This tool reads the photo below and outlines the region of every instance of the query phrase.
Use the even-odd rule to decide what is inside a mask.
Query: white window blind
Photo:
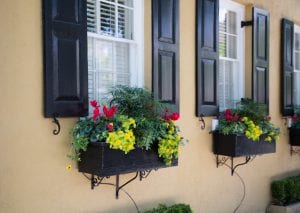
[[[244,35],[243,31],[240,27],[241,20],[244,15],[244,10],[243,6],[228,0],[221,0],[220,3],[219,26],[219,91],[219,101],[220,111],[223,111],[227,108],[235,108],[237,103],[244,95],[244,64],[243,66],[244,55],[243,50],[244,52]]]
[[[293,96],[294,94],[294,104],[298,107],[300,107],[300,27],[295,25],[294,30],[295,28],[294,39],[294,81],[293,85],[294,89]]]
[[[142,78],[139,76],[142,59],[139,59],[143,56],[142,49],[142,40],[140,37],[144,34],[140,32],[143,27],[136,23],[144,23],[143,22],[143,18],[139,17],[139,13],[143,15],[141,5],[142,0],[87,0],[87,19],[88,41],[88,63],[89,95],[89,99],[104,100],[107,96],[108,91],[114,86],[119,85],[140,85],[136,82]],[[138,22],[137,19],[142,20]]]

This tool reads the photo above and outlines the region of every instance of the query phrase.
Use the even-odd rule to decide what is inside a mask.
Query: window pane
[[[219,21],[219,31],[224,32],[230,33],[231,34],[235,34],[235,36],[237,32],[237,28],[236,13],[235,12],[224,9],[222,9],[220,10]]]
[[[293,69],[300,70],[300,52],[295,52],[295,68]]]
[[[118,0],[118,3],[124,5],[128,7],[133,7],[133,0]]]
[[[121,7],[118,7],[118,37],[121,38],[132,39],[133,23],[133,11],[130,9],[125,8]]]
[[[100,28],[101,34],[111,36],[115,36],[115,6],[112,4],[100,1]]]
[[[235,36],[228,35],[227,38],[227,49],[226,56],[230,58],[235,58],[233,59],[237,58],[237,37]]]
[[[295,33],[295,50],[296,50],[300,51],[300,34],[299,33]]]
[[[226,57],[227,44],[226,39],[226,34],[220,32],[219,35],[219,55],[222,57]]]
[[[300,106],[300,72],[295,72],[294,75],[294,103],[296,106]]]
[[[89,38],[88,43],[88,55],[89,59],[88,61],[89,73],[88,77],[89,83],[89,98],[92,99],[102,100],[106,97],[108,92],[113,86],[120,85],[130,85],[130,67],[129,63],[130,57],[130,45],[126,43],[116,42],[93,38]]]
[[[238,58],[237,57],[237,38],[236,36],[228,35],[225,34],[220,32],[219,35],[219,55],[222,57],[226,57],[234,59]]]
[[[227,108],[234,108],[236,107],[236,103],[240,101],[240,91],[242,90],[240,81],[241,73],[238,68],[239,66],[238,62],[220,59],[219,64],[220,69],[219,76],[219,97],[220,111],[222,111],[226,109]]]
[[[87,31],[90,32],[96,32],[96,0],[87,0]]]

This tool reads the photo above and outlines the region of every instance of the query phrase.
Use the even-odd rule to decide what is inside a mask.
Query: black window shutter
[[[253,20],[252,41],[253,49],[252,67],[253,71],[252,72],[252,97],[255,102],[263,103],[267,105],[267,110],[269,110],[269,12],[265,10],[253,7]]]
[[[152,88],[154,95],[162,101],[170,104],[174,105],[176,110],[179,110],[179,0],[152,0],[152,37],[153,41],[152,46]]]
[[[281,26],[281,107],[282,115],[285,116],[289,116],[293,115],[293,54],[294,48],[293,43],[294,45],[294,23],[291,21],[286,19],[282,19]]]
[[[218,47],[219,7],[219,0],[197,0],[196,13],[196,81],[196,115],[199,116],[203,115],[208,116],[217,115],[219,107],[218,106],[218,62],[219,58]]]
[[[45,117],[69,117],[86,116],[88,112],[88,100],[87,69],[87,39],[86,16],[86,0],[43,0],[43,16],[44,38],[44,113]]]

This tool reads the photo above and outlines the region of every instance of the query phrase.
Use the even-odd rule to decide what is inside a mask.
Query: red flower
[[[226,114],[225,116],[226,120],[227,120],[231,121],[233,118],[234,117],[230,114]]]
[[[180,114],[176,112],[172,113],[169,117],[171,120],[175,121],[179,119],[180,118]]]
[[[227,115],[231,115],[231,110],[230,109],[226,109],[224,114]]]
[[[99,107],[95,107],[93,111],[93,119],[95,122],[100,115]]]
[[[239,120],[239,116],[236,114],[234,114],[233,118],[236,122],[237,121]]]
[[[108,125],[107,123],[107,128],[109,131],[113,131],[113,123],[109,123]]]
[[[91,106],[95,108],[98,107],[99,107],[99,106],[96,100],[91,100],[90,102]]]
[[[103,107],[103,111],[106,117],[109,118],[113,117],[117,111],[117,108],[114,106],[109,109],[105,106]]]
[[[292,115],[292,120],[295,121],[299,120],[300,117],[295,115],[293,117]]]

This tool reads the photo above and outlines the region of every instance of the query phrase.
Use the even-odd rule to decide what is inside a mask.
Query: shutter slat
[[[197,13],[196,46],[196,116],[210,116],[218,114],[218,71],[219,61],[218,41],[219,37],[218,33],[219,25],[219,0],[197,0]]]
[[[294,62],[293,58],[294,50],[294,23],[291,21],[286,19],[282,19],[281,26],[281,107],[282,115],[285,116],[290,116],[294,114],[293,105],[293,82]]]
[[[86,116],[88,112],[87,58],[87,36],[86,13],[86,0],[70,0],[66,1],[54,0],[43,0],[43,17],[44,39],[44,103],[44,113],[45,117],[73,117]]]
[[[258,8],[254,7],[252,12],[253,18],[252,42],[253,48],[252,53],[253,57],[252,62],[252,97],[255,102],[266,104],[268,112],[269,108],[269,12],[265,10]]]
[[[179,0],[153,0],[152,3],[152,37],[153,41],[152,45],[152,59],[153,59],[152,63],[153,71],[152,88],[154,95],[162,101],[171,104],[179,111]]]

